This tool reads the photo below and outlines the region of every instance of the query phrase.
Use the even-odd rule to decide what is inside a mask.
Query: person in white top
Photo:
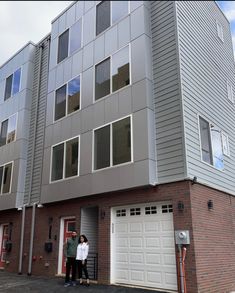
[[[86,286],[88,286],[90,285],[88,272],[87,269],[87,259],[89,250],[89,246],[88,241],[85,235],[80,235],[79,239],[79,243],[77,247],[77,252],[76,259],[78,262],[78,272],[80,283],[81,286],[83,284],[82,279],[82,272],[84,272],[87,282],[86,281]]]

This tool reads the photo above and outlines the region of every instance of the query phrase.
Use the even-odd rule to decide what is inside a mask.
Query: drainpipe
[[[28,276],[30,276],[32,271],[32,261],[33,245],[34,236],[35,224],[35,217],[36,207],[37,203],[33,203],[32,212],[31,229],[30,245],[29,252],[29,257],[28,272]]]
[[[22,208],[22,216],[21,231],[20,246],[19,259],[19,263],[18,274],[22,274],[22,265],[23,249],[24,235],[25,219],[25,207],[26,209],[25,204]]]

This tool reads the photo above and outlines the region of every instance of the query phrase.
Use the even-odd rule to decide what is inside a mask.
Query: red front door
[[[64,236],[63,243],[66,243],[68,238],[70,238],[73,231],[75,231],[75,223],[76,225],[75,219],[65,219],[64,222]],[[66,273],[66,260],[64,256],[64,252],[63,254],[62,261],[62,273]]]
[[[2,225],[3,230],[2,237],[0,245],[0,268],[3,268],[6,260],[6,243],[8,239],[9,233],[8,225]]]

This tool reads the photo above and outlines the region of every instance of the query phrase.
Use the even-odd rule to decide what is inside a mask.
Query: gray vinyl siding
[[[27,202],[32,203],[40,201],[41,186],[42,168],[44,145],[44,135],[45,125],[46,107],[47,87],[48,67],[49,45],[49,37],[44,40],[38,44],[36,51],[35,57],[34,82],[32,100],[31,116],[30,121],[30,131],[28,151],[27,166],[25,188],[25,193],[24,202],[27,203]],[[40,59],[40,47],[43,46],[42,53]],[[38,89],[38,78],[40,78],[40,86]],[[40,63],[41,65],[41,71],[40,68]]]
[[[181,75],[182,87],[182,94],[184,113],[187,162],[188,176],[191,177],[197,176],[199,182],[221,189],[234,194],[235,192],[235,137],[234,124],[234,105],[227,99],[227,80],[231,82],[234,90],[234,63],[231,37],[229,23],[214,1],[177,1],[177,13]],[[198,117],[199,115],[226,133],[229,137],[230,157],[224,156],[224,170],[221,171],[210,165],[202,162],[201,156]],[[216,20],[223,26],[224,42],[219,39],[217,33]]]
[[[185,176],[184,149],[183,139],[182,116],[181,96],[180,92],[179,71],[177,49],[176,24],[175,17],[175,5],[173,1],[151,1],[152,44],[153,66],[153,76],[154,98],[155,114],[157,161],[157,173],[158,183],[168,182],[181,179]]]

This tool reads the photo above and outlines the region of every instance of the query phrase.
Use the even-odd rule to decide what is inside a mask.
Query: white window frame
[[[12,73],[5,78],[4,94],[4,102],[6,102],[10,99],[16,95],[21,91],[22,81],[22,66],[21,66],[18,68]],[[14,78],[14,73],[18,70],[20,69],[21,71],[20,80],[19,87],[19,91],[13,95],[13,92],[12,94],[13,90]],[[6,83],[7,78],[11,76],[12,75],[13,75],[11,89],[11,96],[7,99],[5,100]]]
[[[69,80],[64,84],[58,87],[54,90],[53,114],[53,123],[55,123],[62,120],[63,119],[70,116],[71,115],[80,111],[82,107],[81,104],[82,99],[81,95],[82,91],[82,75],[80,72],[80,74],[74,77]],[[79,76],[80,80],[80,108],[77,110],[73,112],[68,114],[68,83]],[[55,119],[55,107],[56,95],[56,91],[66,85],[66,101],[65,116],[62,117],[56,120]]]
[[[10,121],[9,120],[12,116],[16,115],[16,128],[15,139],[9,143],[7,143],[7,136],[6,138],[6,144],[2,146],[0,146],[1,147],[2,147],[16,141],[17,135],[18,119],[18,112],[15,113],[11,115],[6,119],[2,120],[0,123],[0,135],[1,133],[2,127],[2,123],[6,121],[6,120]],[[7,134],[8,136],[8,128],[7,130]]]
[[[107,169],[114,168],[130,164],[134,162],[133,157],[133,118],[132,114],[131,114],[105,124],[94,129],[93,128],[92,139],[92,173],[98,172]],[[113,165],[113,149],[112,151],[113,130],[111,126],[116,122],[120,121],[129,117],[130,117],[130,129],[131,153],[131,159],[130,161],[115,165]],[[110,127],[110,166],[98,169],[96,169],[94,168],[95,164],[94,159],[95,161],[95,131],[97,130],[105,127],[109,125]]]
[[[96,38],[100,36],[106,32],[112,27],[121,21],[126,17],[130,15],[130,1],[126,1],[128,2],[128,13],[117,21],[115,22],[113,22],[112,15],[112,2],[114,1],[110,1],[110,26],[103,31],[97,35],[96,34],[96,28],[97,12],[96,14],[97,10],[97,6],[102,2],[104,1],[98,1],[100,2],[96,3],[95,12],[95,19],[94,26],[95,26],[94,30],[94,34],[95,34],[94,38]]]
[[[58,38],[57,43],[57,55],[56,64],[58,65],[65,61],[66,60],[70,57],[72,56],[77,52],[82,49],[83,45],[83,16],[82,16],[68,28],[66,28],[63,32],[59,34],[57,38]],[[77,49],[71,54],[70,53],[70,49],[71,31],[71,27],[76,23],[80,21],[81,19],[81,47]],[[62,60],[63,61],[58,62],[59,44],[59,38],[62,34],[66,32],[68,29],[68,56]]]
[[[50,168],[49,183],[52,184],[63,181],[79,177],[80,175],[80,151],[81,147],[80,140],[80,135],[78,135],[73,137],[55,144],[51,146],[51,153],[50,164]],[[78,138],[78,167],[77,165],[78,174],[73,176],[67,177],[65,177],[66,156],[66,142],[72,140],[76,138]],[[60,144],[64,144],[63,163],[63,178],[61,179],[56,180],[52,180],[52,172],[53,154],[53,148]]]
[[[93,82],[94,80],[93,89],[93,103],[100,101],[113,94],[119,93],[122,90],[132,85],[132,75],[131,56],[131,45],[130,43],[122,47],[113,53],[100,60],[100,61],[94,64],[93,73]],[[130,83],[127,85],[113,92],[112,72],[112,61],[113,55],[114,55],[127,46],[129,47],[129,77]],[[95,99],[95,94],[96,76],[96,66],[104,61],[109,58],[110,58],[110,93],[96,100]]]
[[[222,172],[224,171],[224,167],[223,169],[219,169],[215,167],[214,162],[214,149],[212,141],[211,126],[215,125],[208,120],[208,119],[203,116],[199,114],[198,115],[198,122],[199,140],[200,150],[201,158],[201,162],[211,167],[212,167],[217,170]],[[209,164],[209,163],[204,161],[202,155],[201,139],[200,124],[200,118],[204,119],[209,125],[210,136],[209,137],[211,145],[212,157],[212,163],[214,164]],[[223,147],[222,134],[223,132],[216,126],[220,132],[220,137],[221,141],[222,153],[223,151]]]
[[[12,183],[13,177],[14,161],[9,161],[11,162],[8,162],[2,165],[0,165],[0,167],[4,167],[3,170],[2,183],[1,181],[0,196],[2,196],[7,195],[11,193]],[[10,164],[11,164],[12,164],[12,169],[11,174],[10,185],[9,192],[7,193],[2,193],[3,187],[3,182],[4,174],[5,166]]]
[[[216,19],[217,34],[218,38],[223,42],[224,42],[223,27],[221,23],[217,20]]]
[[[231,82],[227,80],[227,94],[228,100],[234,104],[233,88],[233,87]]]

